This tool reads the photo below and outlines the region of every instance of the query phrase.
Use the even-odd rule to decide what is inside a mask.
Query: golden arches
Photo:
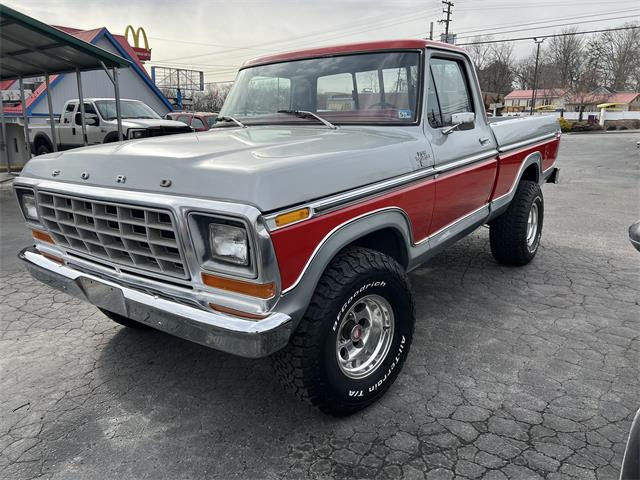
[[[133,44],[135,48],[140,48],[140,36],[141,34],[144,44],[144,49],[149,50],[149,46],[147,36],[145,30],[140,26],[136,31],[132,25],[127,25],[125,32],[125,37],[129,42],[128,36],[130,31],[133,39]]]

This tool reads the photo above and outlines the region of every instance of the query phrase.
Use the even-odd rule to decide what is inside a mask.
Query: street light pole
[[[535,106],[537,85],[537,81],[539,61],[540,45],[544,42],[544,38],[540,39],[534,38],[534,42],[536,43],[537,47],[536,52],[536,56],[534,72],[534,77],[532,95],[531,102],[530,115],[533,115],[534,110]]]

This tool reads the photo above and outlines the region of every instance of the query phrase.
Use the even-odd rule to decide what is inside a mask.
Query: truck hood
[[[416,169],[416,153],[425,149],[425,141],[419,127],[345,127],[335,130],[312,126],[251,126],[247,128],[224,127],[198,133],[190,133],[99,145],[43,155],[30,159],[21,176],[103,187],[189,196],[250,204],[265,212],[275,210],[410,172]],[[115,182],[119,175],[127,177],[124,184]],[[170,180],[170,187],[160,187],[162,180]],[[56,177],[51,177],[54,170],[61,171]]]
[[[177,127],[184,128],[185,123],[172,120],[160,119],[131,119],[127,118],[122,120],[123,128],[138,128],[159,127],[157,126],[166,127]],[[117,120],[109,120],[107,123],[115,125],[117,124]]]

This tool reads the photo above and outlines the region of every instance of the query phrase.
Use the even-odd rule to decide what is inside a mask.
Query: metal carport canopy
[[[0,81],[17,79],[19,82],[25,142],[27,158],[31,158],[31,149],[26,102],[23,85],[23,78],[45,76],[51,133],[54,151],[57,151],[56,131],[49,88],[49,75],[76,72],[83,141],[87,146],[87,135],[82,87],[81,72],[103,69],[114,86],[119,141],[123,141],[120,101],[117,69],[132,65],[128,60],[113,54],[26,15],[0,4]],[[6,141],[7,138],[3,104],[0,100],[0,118],[2,125],[0,143],[0,151],[7,157],[7,172],[11,171]]]
[[[119,68],[131,66],[129,61],[93,45],[78,39],[49,25],[0,4],[0,80],[7,80],[42,76],[44,72],[51,74],[65,73],[102,69],[102,64],[108,68]]]

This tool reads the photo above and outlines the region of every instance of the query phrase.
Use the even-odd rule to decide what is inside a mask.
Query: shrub
[[[567,133],[565,132],[570,132],[572,128],[572,126],[571,122],[562,117],[560,119],[559,117],[559,122],[561,129],[562,132]]]

